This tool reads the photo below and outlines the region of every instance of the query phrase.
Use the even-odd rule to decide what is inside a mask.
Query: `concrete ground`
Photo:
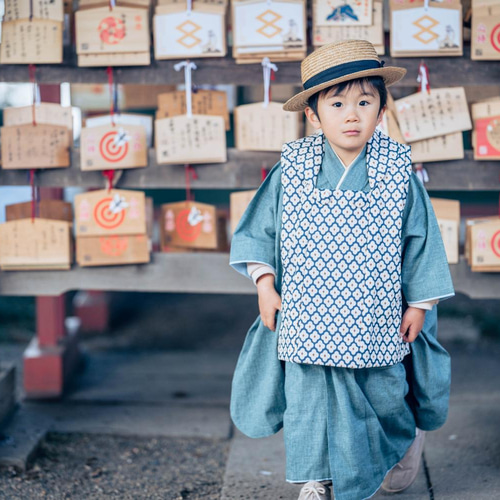
[[[250,500],[255,499],[295,499],[300,487],[284,482],[285,455],[281,433],[266,439],[249,439],[233,428],[228,411],[231,377],[246,330],[255,317],[254,297],[223,304],[244,311],[239,319],[231,311],[224,332],[217,320],[218,297],[190,298],[189,304],[178,298],[154,314],[151,309],[139,325],[131,322],[106,336],[89,338],[83,341],[85,365],[65,398],[55,402],[37,402],[21,400],[20,408],[0,438],[0,461],[11,466],[0,469],[0,498],[133,498]],[[446,318],[440,324],[441,340],[452,356],[453,379],[449,418],[441,429],[428,434],[423,461],[417,481],[408,491],[395,497],[405,499],[487,500],[500,498],[500,386],[498,382],[500,359],[500,343],[482,339],[469,321],[466,336],[455,332],[464,330],[463,321]],[[172,323],[172,329],[162,340],[161,350],[153,350],[151,337],[160,333],[159,316],[184,309],[209,312],[211,320],[205,323],[202,317],[195,332],[186,329],[185,321]],[[0,361],[16,360],[20,373],[23,346],[18,344],[0,344]],[[28,471],[19,471],[28,459]],[[388,497],[378,492],[375,498]]]

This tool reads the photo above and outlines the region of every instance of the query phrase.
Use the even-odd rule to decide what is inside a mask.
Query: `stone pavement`
[[[71,392],[60,402],[22,402],[20,409],[3,433],[19,446],[9,446],[8,438],[0,444],[0,460],[20,466],[35,451],[36,443],[47,431],[96,433],[143,436],[205,437],[231,441],[221,497],[222,500],[281,499],[296,499],[299,487],[284,482],[284,450],[281,433],[269,438],[256,440],[247,438],[233,428],[228,412],[231,378],[238,352],[232,349],[222,350],[159,352],[152,351],[94,352],[85,355],[87,365],[77,379]],[[425,447],[425,455],[418,479],[410,489],[396,498],[412,500],[442,499],[453,500],[485,500],[500,498],[500,385],[498,381],[500,358],[500,344],[456,343],[446,345],[452,355],[453,383],[449,419],[442,429],[428,434]],[[8,347],[0,351],[0,360],[19,355],[22,349]],[[375,498],[388,497],[377,492]]]

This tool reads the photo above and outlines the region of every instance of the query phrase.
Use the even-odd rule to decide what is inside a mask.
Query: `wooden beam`
[[[150,264],[88,268],[75,267],[69,271],[44,271],[4,272],[0,273],[0,295],[24,296],[41,295],[56,295],[73,290],[89,290],[190,293],[233,294],[256,294],[256,287],[252,282],[229,267],[229,255],[225,253],[198,252],[196,253],[154,253]],[[500,294],[500,281],[498,273],[482,273],[472,272],[463,257],[458,265],[449,265],[456,291],[465,294],[474,299],[498,298]]]
[[[465,46],[463,57],[427,57],[426,62],[432,79],[431,83],[433,87],[461,86],[474,85],[479,81],[483,85],[497,85],[500,80],[500,64],[489,61],[471,61],[470,56],[470,46]],[[261,75],[261,64],[238,65],[231,56],[222,58],[194,59],[198,67],[194,75],[194,82],[198,84],[222,84],[253,85],[257,74]],[[76,55],[66,50],[63,65],[40,65],[37,73],[38,83],[107,83],[106,68],[80,68],[76,66]],[[177,60],[155,61],[152,55],[151,65],[143,67],[115,67],[115,77],[117,82],[123,84],[161,84],[168,85],[184,83],[184,73],[175,71],[173,67]],[[407,69],[407,75],[397,86],[415,88],[420,58],[393,58],[389,56],[380,56],[387,66],[401,66]],[[289,84],[301,86],[300,71],[300,61],[278,63],[279,70],[275,75],[275,84]],[[0,81],[9,82],[29,82],[27,65],[1,65]]]
[[[227,163],[221,164],[194,165],[199,179],[191,181],[191,188],[196,189],[255,189],[261,184],[261,169],[263,162],[270,169],[279,159],[279,152],[243,152],[229,147]],[[465,159],[424,164],[431,180],[426,185],[428,191],[499,191],[500,161],[474,161],[472,151],[467,151]],[[149,149],[149,166],[145,168],[125,169],[118,183],[119,188],[158,189],[185,189],[185,175],[183,165],[160,165],[156,163],[155,150]],[[44,170],[37,175],[37,183],[41,186],[77,186],[85,188],[104,187],[104,181],[100,172],[81,172],[79,150],[74,150],[72,154],[72,166],[68,168]],[[29,185],[27,171],[19,170],[0,170],[0,185]]]

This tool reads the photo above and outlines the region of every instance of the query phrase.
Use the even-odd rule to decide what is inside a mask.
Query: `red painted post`
[[[24,368],[24,390],[27,398],[41,398],[60,397],[64,390],[66,383],[78,361],[78,353],[76,336],[69,337],[66,332],[65,323],[66,310],[65,305],[65,295],[58,297],[36,297],[37,335],[30,343],[23,356]],[[60,103],[60,85],[40,85],[41,101]],[[40,188],[40,199],[63,199],[63,188]]]

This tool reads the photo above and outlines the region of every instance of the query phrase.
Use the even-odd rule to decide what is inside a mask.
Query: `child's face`
[[[385,108],[379,111],[380,103],[380,97],[377,91],[367,84],[364,89],[360,86],[355,84],[336,95],[336,87],[332,88],[328,93],[320,96],[318,102],[318,115],[309,107],[305,110],[308,120],[315,129],[321,129],[332,146],[339,153],[358,154],[373,134],[377,126],[381,121]]]

